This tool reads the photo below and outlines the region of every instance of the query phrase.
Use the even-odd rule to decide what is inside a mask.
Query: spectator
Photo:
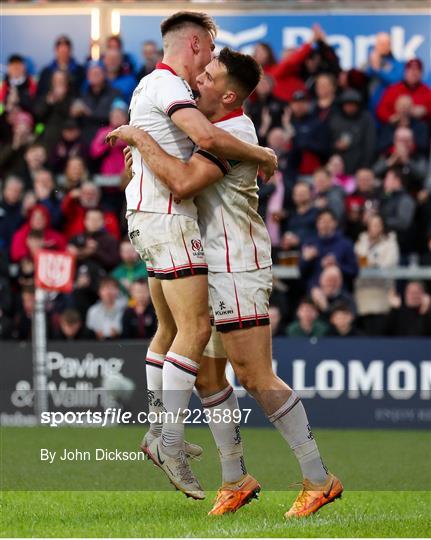
[[[410,96],[414,105],[412,109],[412,116],[420,120],[431,119],[431,88],[422,82],[423,72],[423,62],[419,59],[410,59],[405,66],[403,80],[395,82],[386,89],[377,107],[376,112],[377,116],[380,121],[393,123],[397,121],[398,114],[395,107],[398,98],[403,95]]]
[[[389,230],[396,233],[401,253],[405,254],[410,252],[412,244],[411,243],[413,233],[412,229],[415,211],[415,202],[409,194],[403,189],[401,174],[398,169],[389,169],[385,176],[384,185],[384,196],[381,202],[380,212],[385,223]]]
[[[348,292],[343,289],[343,276],[340,269],[336,266],[332,266],[325,268],[320,277],[319,286],[313,287],[311,291],[311,297],[314,303],[322,315],[327,319],[329,318],[331,309],[334,304],[340,301],[344,302],[351,307],[352,313],[356,311],[353,298]]]
[[[381,32],[376,35],[375,45],[370,54],[367,66],[365,67],[365,71],[370,79],[369,89],[370,95],[370,104],[373,111],[379,102],[384,91],[388,86],[401,80],[404,68],[403,63],[397,60],[392,53],[391,38],[389,34]]]
[[[287,153],[289,142],[289,133],[281,128],[274,128],[268,133],[267,140],[267,145],[274,150],[277,156],[278,160],[278,170],[282,173],[283,177],[285,183],[289,182],[288,171],[287,172],[288,162],[288,151]]]
[[[388,327],[389,335],[396,336],[431,336],[431,323],[430,296],[426,294],[423,284],[419,282],[413,281],[408,284],[405,290],[404,299],[404,303],[402,303],[401,298],[392,290],[389,295],[389,301],[391,308],[388,318]]]
[[[71,105],[73,100],[73,96],[67,73],[60,71],[56,71],[52,73],[50,85],[48,92],[39,98],[35,106],[35,114],[38,120],[44,124],[44,130],[40,140],[47,150],[48,155],[53,151],[61,134],[63,126],[68,118]]]
[[[64,340],[69,341],[95,339],[95,335],[94,332],[84,326],[81,314],[76,309],[67,309],[59,315],[59,327],[53,331],[52,339],[57,340]]]
[[[84,183],[88,182],[88,172],[86,168],[84,160],[79,156],[75,156],[68,159],[64,171],[64,190],[67,194],[74,190],[78,190],[82,187]]]
[[[79,262],[83,262],[87,264],[92,263],[100,266],[103,270],[108,271],[112,270],[119,262],[118,249],[118,242],[110,233],[105,230],[103,212],[98,208],[88,209],[85,215],[84,224],[84,231],[81,235],[76,236],[71,239],[68,247],[69,251],[76,255]]]
[[[320,168],[315,170],[313,177],[314,183],[314,188],[315,206],[320,209],[329,209],[336,217],[338,221],[342,220],[344,213],[344,192],[339,186],[333,185],[330,172],[325,168]]]
[[[124,157],[123,150],[127,145],[122,141],[118,140],[113,148],[105,140],[107,134],[114,129],[128,122],[128,111],[126,103],[120,100],[116,99],[112,104],[109,117],[109,125],[99,129],[90,146],[90,156],[94,159],[100,159],[99,173],[106,175],[120,175],[124,169]]]
[[[355,321],[355,316],[351,306],[347,303],[341,302],[337,302],[331,307],[330,317],[331,329],[328,335],[339,337],[356,337],[364,335],[356,328],[354,321]]]
[[[113,88],[117,89],[121,94],[128,105],[129,103],[133,92],[136,86],[137,82],[135,78],[132,74],[124,72],[122,68],[122,54],[120,50],[113,49],[111,48],[106,51],[103,57],[103,64],[106,71],[107,78]]]
[[[110,277],[106,277],[101,280],[99,287],[99,301],[88,310],[86,320],[86,327],[94,332],[98,340],[113,339],[120,337],[122,330],[122,318],[127,302],[125,298],[119,294],[119,289],[117,281]]]
[[[304,182],[297,182],[293,189],[293,201],[295,206],[293,210],[289,213],[287,218],[284,223],[285,232],[281,244],[282,248],[287,250],[300,249],[301,245],[307,240],[315,236],[316,232],[316,227],[315,225],[318,211],[313,205],[311,189],[308,183]]]
[[[291,148],[288,155],[289,161],[289,172],[293,179],[298,175],[311,175],[325,161],[330,149],[329,131],[326,123],[321,121],[317,115],[311,111],[311,103],[307,94],[303,91],[296,91],[292,96],[292,100],[290,106],[291,116],[283,119],[285,129],[290,130],[293,134],[291,142]]]
[[[59,199],[56,192],[54,179],[52,173],[46,169],[41,169],[35,174],[34,183],[35,204],[38,204],[46,207],[49,213],[52,227],[58,230],[61,228],[62,222],[61,207]]]
[[[356,181],[357,187],[355,191],[346,197],[346,216],[345,229],[346,235],[350,237],[355,243],[359,236],[364,229],[368,218],[378,212],[381,197],[380,190],[377,186],[377,181],[372,170],[364,168],[357,171],[356,176]]]
[[[69,118],[64,123],[62,127],[61,134],[52,151],[50,157],[50,164],[54,173],[59,174],[63,174],[67,168],[68,163],[70,159],[77,158],[81,160],[86,159],[88,155],[88,148],[83,139],[80,127],[75,119]]]
[[[15,311],[12,334],[13,339],[26,340],[31,339],[32,331],[32,323],[35,300],[34,287],[24,287],[21,291],[17,307]]]
[[[64,198],[62,202],[62,210],[64,221],[64,233],[68,239],[84,232],[84,220],[87,209],[94,209],[99,207],[101,198],[101,192],[99,187],[91,182],[88,181],[83,183],[79,189],[72,189]],[[120,230],[118,220],[115,214],[107,211],[103,211],[105,229],[115,237],[118,241],[120,238]]]
[[[315,305],[311,299],[305,298],[300,301],[296,314],[297,316],[297,320],[290,324],[287,329],[287,335],[290,337],[321,337],[326,335],[329,329],[326,323],[319,319],[319,313]]]
[[[286,211],[283,207],[283,203],[285,198],[285,186],[283,181],[283,177],[280,171],[276,171],[270,181],[275,186],[275,190],[269,195],[266,210],[266,217],[265,222],[272,246],[275,250],[280,247],[281,233],[281,221],[286,217]]]
[[[125,295],[130,296],[130,288],[132,283],[139,279],[141,280],[147,278],[148,274],[145,263],[140,259],[138,254],[127,238],[120,243],[120,250],[121,264],[114,269],[111,274],[118,282],[121,290]]]
[[[429,150],[429,131],[427,123],[414,117],[413,112],[414,108],[413,101],[410,95],[400,95],[395,102],[395,112],[388,123],[385,123],[380,126],[378,142],[378,153],[385,153],[389,151],[392,146],[395,132],[398,127],[406,127],[411,129],[413,134],[415,146],[420,153],[426,155]]]
[[[268,311],[270,321],[271,331],[272,338],[281,336],[284,334],[282,326],[282,318],[283,318],[280,306],[274,303],[270,303]]]
[[[126,339],[150,339],[154,334],[157,327],[157,322],[153,306],[152,307],[148,283],[144,280],[139,279],[131,284],[130,291],[131,294],[130,305],[124,312],[122,319],[122,337]]]
[[[339,267],[349,288],[358,272],[358,267],[352,244],[337,228],[338,223],[335,215],[331,211],[326,209],[320,212],[316,222],[317,230],[317,237],[313,240],[308,241],[303,245],[300,262],[300,269],[302,277],[306,280],[309,289],[313,288],[318,282],[321,274],[324,269],[335,265]]]
[[[388,292],[394,285],[393,280],[387,279],[365,278],[359,277],[355,283],[355,299],[360,320],[360,326],[367,335],[384,335],[386,327],[386,316],[389,310]],[[361,266],[384,269],[396,266],[399,262],[399,250],[395,234],[386,232],[383,220],[380,215],[373,215],[368,221],[366,232],[361,233],[355,247],[355,251]]]
[[[89,145],[94,137],[98,129],[108,124],[109,118],[109,112],[113,101],[121,95],[119,91],[111,87],[107,80],[104,69],[100,63],[96,62],[91,62],[87,69],[86,89],[81,93],[81,98],[76,100],[72,105],[70,113],[73,118],[77,119],[82,129],[83,140]]]
[[[41,236],[42,242],[42,246],[47,249],[62,250],[66,249],[66,242],[63,235],[51,228],[50,214],[47,208],[41,204],[37,204],[30,211],[27,221],[17,230],[12,238],[10,254],[12,262],[18,262],[22,259],[31,255],[30,246],[28,240],[30,232],[35,232]]]
[[[337,85],[335,77],[328,73],[321,73],[316,77],[315,87],[316,101],[314,105],[315,111],[322,122],[329,122],[337,111],[336,97]]]
[[[12,128],[12,140],[8,143],[1,145],[0,150],[0,176],[3,178],[10,174],[21,174],[24,157],[27,150],[34,141],[33,128],[33,118],[28,112],[18,112],[14,117]]]
[[[97,264],[87,263],[88,264],[80,262],[78,266],[76,273],[75,281],[72,293],[66,298],[66,307],[76,310],[80,313],[82,320],[85,320],[88,310],[98,299],[98,288],[100,280],[107,275]]]
[[[124,51],[123,46],[123,41],[119,35],[112,35],[107,38],[106,43],[106,50],[113,50],[121,52],[121,71],[125,74],[135,74],[135,63],[132,57],[132,55]]]
[[[333,154],[330,158],[326,166],[327,169],[332,176],[332,184],[341,187],[346,194],[350,194],[355,191],[356,187],[356,180],[354,176],[345,173],[345,166],[343,158],[338,154]]]
[[[143,43],[141,52],[144,63],[140,69],[137,75],[138,82],[144,77],[149,74],[154,70],[159,59],[159,53],[157,45],[153,40],[148,40]]]
[[[51,80],[54,72],[61,71],[67,74],[71,87],[74,92],[78,92],[84,79],[85,74],[83,67],[76,62],[72,55],[72,44],[70,40],[67,36],[62,35],[58,37],[55,43],[55,59],[47,66],[43,69],[40,75],[37,90],[37,96],[40,97],[45,96],[49,91],[51,84]]]
[[[13,108],[18,107],[23,110],[31,113],[33,108],[33,102],[36,91],[36,84],[32,78],[27,74],[24,58],[17,54],[13,54],[8,58],[6,75],[0,86],[0,103],[6,112],[10,112]]]
[[[330,120],[330,125],[333,148],[343,159],[345,166],[345,172],[348,174],[353,174],[360,168],[371,166],[374,158],[376,141],[376,134],[374,121],[371,115],[368,111],[362,109],[360,94],[354,90],[345,90],[340,98],[340,111],[332,116]]]
[[[3,195],[0,204],[0,248],[3,249],[9,250],[10,244],[15,231],[17,231],[24,221],[22,210],[23,188],[24,188],[22,180],[19,177],[11,176],[4,181]]]
[[[426,159],[415,148],[412,129],[404,127],[398,127],[394,134],[394,144],[386,156],[381,156],[373,167],[376,175],[383,178],[390,168],[396,167],[400,169],[408,191],[418,192],[422,189],[428,168]]]
[[[0,339],[9,339],[12,335],[12,329],[13,321],[12,323],[13,307],[13,298],[9,278],[5,276],[0,274]]]
[[[254,100],[250,100],[247,104],[247,111],[255,126],[259,139],[260,144],[265,144],[267,133],[275,127],[281,127],[284,108],[287,103],[275,97],[272,93],[274,85],[274,79],[269,75],[263,75],[255,90],[254,96]]]
[[[24,160],[21,164],[20,171],[20,175],[24,182],[26,189],[31,189],[33,188],[35,176],[38,171],[46,167],[47,157],[47,153],[45,148],[42,144],[35,142],[26,149],[24,156]]]

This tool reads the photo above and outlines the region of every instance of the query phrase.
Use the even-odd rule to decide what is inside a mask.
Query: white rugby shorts
[[[175,214],[166,214],[147,212],[132,212],[127,216],[129,238],[139,255],[146,262],[149,277],[154,277],[158,279],[174,279],[189,276],[209,273],[202,244],[199,228],[196,220],[187,216]]]
[[[250,327],[269,325],[269,301],[272,290],[272,268],[268,267],[251,271],[227,273],[209,271],[208,275],[209,289],[210,315],[213,324],[211,336],[203,354],[212,358],[226,358],[226,354],[221,340],[220,333]]]

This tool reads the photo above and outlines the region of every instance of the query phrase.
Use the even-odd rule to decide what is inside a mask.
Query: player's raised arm
[[[129,125],[124,125],[112,131],[107,137],[107,141],[112,144],[119,138],[128,144],[137,148],[148,166],[162,183],[166,185],[175,197],[181,199],[191,198],[209,185],[222,179],[228,170],[223,170],[223,164],[214,158],[212,163],[208,158],[196,153],[188,162],[184,162],[164,151],[153,138],[144,131]]]
[[[277,159],[274,152],[271,149],[244,142],[225,131],[215,126],[196,108],[184,108],[178,110],[171,115],[171,120],[194,141],[196,145],[200,148],[225,159],[233,159],[241,161],[252,161],[260,164],[264,176],[269,179],[273,174],[277,166]]]

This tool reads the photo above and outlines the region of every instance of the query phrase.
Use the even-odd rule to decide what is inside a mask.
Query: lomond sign
[[[279,338],[274,341],[273,363],[278,374],[295,388],[304,400],[312,424],[317,427],[398,427],[431,428],[431,342],[425,339],[331,339],[311,340]],[[47,384],[50,410],[102,410],[108,407],[119,406],[134,413],[145,409],[145,364],[146,343],[125,341],[108,343],[88,342],[64,343],[49,343],[47,359]],[[2,342],[2,376],[0,402],[1,423],[5,425],[18,425],[35,423],[33,405],[31,345]],[[241,408],[252,408],[248,421],[248,425],[266,425],[267,421],[255,403],[244,390],[236,385]],[[230,369],[228,375],[235,386],[235,379]],[[191,407],[200,407],[196,398]]]

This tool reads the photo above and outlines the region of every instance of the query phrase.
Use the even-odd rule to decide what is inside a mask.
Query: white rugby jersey
[[[249,162],[239,162],[222,160],[205,151],[196,150],[219,166],[225,175],[222,180],[213,184],[200,193],[195,199],[198,210],[198,221],[209,271],[217,272],[238,272],[254,270],[271,266],[271,243],[264,223],[257,210],[258,206],[257,164]],[[257,135],[252,121],[243,113],[242,109],[238,109],[216,122],[217,126],[246,142],[257,144]]]
[[[153,72],[141,79],[132,96],[130,107],[130,125],[144,129],[167,153],[185,161],[189,160],[193,152],[194,144],[188,136],[173,123],[170,117],[176,111],[182,108],[196,108],[192,90],[187,82],[176,74],[174,70],[165,64],[159,63]],[[133,210],[167,214],[179,214],[197,218],[196,207],[192,199],[180,201],[175,199],[169,189],[162,184],[148,167],[137,149],[132,147],[133,165],[132,164],[133,176],[126,189],[127,211]]]

